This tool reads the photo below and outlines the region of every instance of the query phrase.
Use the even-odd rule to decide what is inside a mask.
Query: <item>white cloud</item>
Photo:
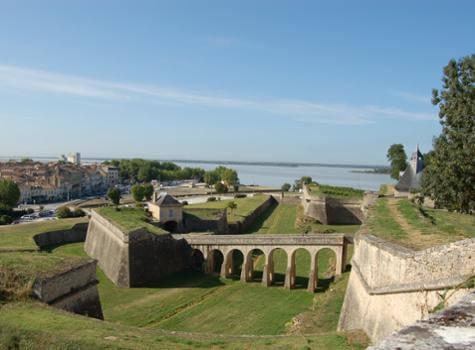
[[[394,91],[393,94],[404,99],[409,101],[423,103],[429,105],[431,104],[431,96],[427,95],[420,95],[408,92],[398,91]]]
[[[375,105],[361,106],[342,104],[326,104],[305,100],[280,98],[276,99],[256,99],[228,97],[191,91],[182,90],[165,87],[97,80],[93,79],[10,66],[0,64],[0,86],[44,92],[64,94],[90,98],[117,100],[134,103],[139,103],[145,101],[183,105],[191,105],[212,108],[248,110],[279,115],[298,121],[309,123],[353,124],[365,124],[375,122],[383,118],[413,120],[437,120],[436,114],[407,111],[399,108],[379,106]]]

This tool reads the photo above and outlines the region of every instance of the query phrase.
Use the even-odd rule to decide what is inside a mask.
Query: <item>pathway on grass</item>
[[[407,243],[413,248],[418,249],[423,249],[429,246],[432,246],[436,244],[440,244],[444,242],[437,234],[425,233],[409,223],[406,219],[401,212],[399,208],[399,200],[391,197],[388,201],[388,207],[391,214],[394,219],[401,227],[405,231],[407,235],[408,241]]]

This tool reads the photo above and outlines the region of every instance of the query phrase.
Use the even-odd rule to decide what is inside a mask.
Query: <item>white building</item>
[[[67,162],[74,164],[79,166],[81,163],[81,154],[78,152],[74,153],[72,153],[68,154],[67,158]]]

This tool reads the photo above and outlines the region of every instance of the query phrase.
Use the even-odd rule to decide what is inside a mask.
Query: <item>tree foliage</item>
[[[387,158],[391,165],[391,171],[390,176],[394,179],[398,180],[400,172],[405,170],[407,166],[407,156],[405,152],[403,144],[392,144],[389,148],[387,152]]]
[[[172,162],[161,162],[154,160],[148,160],[137,158],[133,159],[112,160],[103,162],[103,164],[115,166],[119,168],[119,175],[124,180],[144,182],[149,182],[154,179],[162,181],[167,181],[191,179],[195,179],[202,182],[205,170],[200,168],[181,167]]]
[[[150,184],[145,184],[144,186],[143,184],[144,192],[144,196],[147,201],[150,201],[152,198],[154,191],[154,187]]]
[[[228,207],[231,211],[232,213],[237,207],[237,205],[235,201],[231,201],[227,203],[227,209]]]
[[[295,191],[300,191],[298,190],[302,189],[303,185],[306,185],[312,183],[312,177],[308,176],[303,176],[299,179],[295,180],[293,187],[294,192]]]
[[[432,103],[439,106],[439,116],[442,127],[441,135],[435,138],[433,144],[434,148],[425,168],[422,181],[422,190],[425,195],[429,195],[435,202],[437,206],[465,213],[473,213],[475,209],[475,54],[457,60],[452,59],[443,69],[442,90],[433,89]]]
[[[204,180],[206,184],[210,186],[222,181],[227,187],[233,187],[236,192],[239,186],[239,179],[236,170],[222,166],[220,166],[211,171],[206,171],[204,175]]]
[[[291,186],[289,183],[285,183],[281,186],[281,190],[284,192],[288,192],[290,190]]]
[[[118,188],[114,187],[111,187],[107,193],[108,198],[112,201],[113,204],[117,206],[120,204],[121,194],[120,190]]]
[[[20,191],[18,185],[13,181],[9,179],[3,178],[5,179],[0,179],[0,203],[5,205],[11,208],[16,206],[20,198]]]
[[[228,191],[228,187],[226,185],[219,181],[214,186],[216,192],[219,193],[227,193]]]
[[[131,191],[133,199],[137,202],[141,202],[144,198],[145,194],[144,186],[137,184],[133,186],[132,185]]]

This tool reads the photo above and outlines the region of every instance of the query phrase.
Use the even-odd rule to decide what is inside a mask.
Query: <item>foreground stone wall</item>
[[[312,195],[305,185],[303,189],[303,194],[301,202],[304,209],[304,215],[314,218],[323,224],[361,224],[364,218],[364,200],[352,199],[340,199],[323,196]]]
[[[85,246],[86,253],[91,257],[98,260],[98,264],[107,276],[114,284],[124,287],[131,287],[142,286],[159,280],[164,277],[187,268],[190,264],[191,250],[184,240],[175,240],[170,234],[156,235],[141,229],[126,234],[113,224],[100,215],[93,211],[91,215]]]
[[[343,306],[340,315],[339,330],[363,329],[374,342],[424,317],[441,302],[440,292],[446,289],[452,289],[463,282],[469,277],[475,274],[475,239],[469,239],[421,251],[414,251],[386,242],[371,235],[361,233],[354,239],[355,249],[352,261],[352,269]],[[470,291],[462,288],[450,292],[451,296],[447,301],[446,305],[451,305]]]
[[[207,232],[205,231],[215,232],[220,234],[224,234],[228,233],[227,211],[226,208],[221,211],[221,217],[216,219],[202,219],[194,215],[192,210],[185,210],[183,215],[186,232]],[[211,211],[215,212],[215,209],[208,209]],[[199,209],[202,210],[207,210],[205,209]]]
[[[472,292],[454,305],[454,306],[432,315],[427,319],[416,323],[404,328],[398,332],[385,339],[376,345],[368,348],[368,350],[391,350],[395,349],[404,350],[422,350],[445,349],[456,350],[475,349],[475,292]]]
[[[103,319],[103,314],[98,292],[97,288],[96,269],[96,261],[89,261],[78,265],[66,271],[47,277],[37,278],[34,283],[32,289],[33,294],[41,301],[58,308],[68,311],[100,319]]]

